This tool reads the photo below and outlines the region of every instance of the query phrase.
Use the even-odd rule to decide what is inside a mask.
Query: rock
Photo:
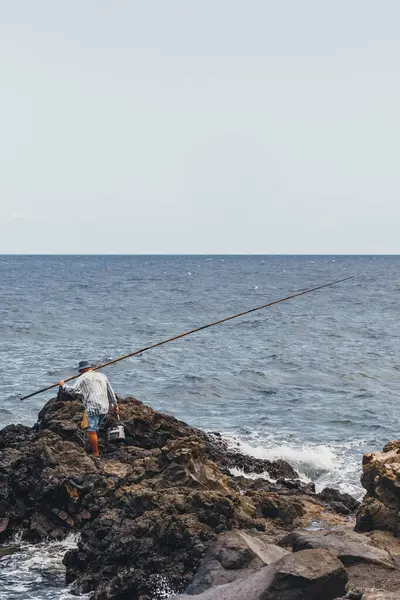
[[[18,552],[20,549],[20,547],[18,546],[10,546],[8,547],[4,547],[0,548],[0,558],[4,557],[5,556],[11,555]]]
[[[346,597],[349,600],[361,600],[363,595],[363,589],[361,588],[356,588],[347,592]]]
[[[347,581],[347,573],[340,561],[329,552],[325,550],[305,550],[294,554],[289,554],[271,565],[262,569],[246,578],[208,590],[194,597],[199,600],[332,600],[344,594]],[[194,596],[184,595],[173,596],[170,600],[190,600]]]
[[[362,535],[366,537],[370,540],[372,545],[376,547],[387,551],[392,558],[399,556],[400,560],[400,539],[395,537],[388,531],[376,530],[377,531],[369,532]]]
[[[368,497],[363,500],[362,505],[357,513],[356,530],[360,532],[368,532],[377,529],[386,530],[391,532],[398,536],[400,533],[397,511],[394,511],[392,506],[386,506],[381,500],[374,498]]]
[[[375,565],[359,563],[346,568],[349,578],[349,587],[353,589],[356,588],[363,589],[364,593],[380,590],[388,593],[399,589],[400,583],[399,573],[398,569],[391,571],[385,568]]]
[[[298,479],[291,479],[279,478],[276,482],[278,489],[282,490],[285,488],[289,490],[294,491],[297,493],[308,494],[312,495],[315,494],[315,483],[311,482],[306,482],[308,483],[303,482]]]
[[[278,492],[281,487],[275,482],[262,478],[253,479],[243,475],[237,476],[232,476],[228,470],[224,470],[230,477],[231,483],[238,492],[245,493],[251,491],[255,491]]]
[[[203,437],[203,433],[199,430],[188,425],[172,416],[161,413],[145,405],[134,397],[127,397],[126,399],[118,398],[120,410],[120,418],[123,422],[127,439],[127,443],[146,449],[161,448],[165,446],[169,441],[187,437],[188,436]],[[118,422],[114,414],[110,413],[104,422],[103,428],[118,424]],[[116,447],[111,444],[104,447],[114,451]]]
[[[389,452],[393,450],[397,452],[399,452],[400,450],[400,440],[394,440],[389,442],[384,446],[383,451],[385,453]]]
[[[152,597],[158,584],[158,577],[161,572],[169,586],[176,589],[182,589],[190,583],[209,545],[218,533],[237,527],[257,528],[258,522],[247,515],[243,516],[239,498],[229,498],[220,492],[205,490],[193,490],[184,488],[156,489],[138,485],[122,487],[114,491],[108,500],[108,506],[116,506],[97,513],[97,518],[88,522],[83,528],[77,549],[69,551],[64,560],[67,570],[67,582],[75,581],[74,589],[80,593],[95,590],[93,598],[114,598],[116,588],[123,588],[125,594],[133,599],[140,597]],[[88,496],[89,507],[93,500],[89,498],[99,492],[96,488]]]
[[[9,518],[7,517],[5,517],[0,519],[0,535],[4,532],[5,532],[9,524]]]
[[[361,481],[367,492],[357,514],[357,530],[363,532],[378,529],[392,531],[396,536],[400,536],[400,519],[399,515],[400,495],[400,441],[394,441],[386,445],[382,452],[364,454],[363,461],[363,472]]]
[[[322,548],[328,550],[342,561],[344,565],[349,566],[358,563],[368,563],[378,565],[390,569],[394,569],[395,565],[391,557],[387,551],[374,547],[371,543],[370,539],[354,532],[345,530],[338,530],[329,532],[293,531],[280,541],[280,545],[285,547],[290,546],[295,553],[300,550]]]
[[[279,492],[280,494],[291,495],[297,495],[302,496],[306,495],[315,496],[315,484],[311,482],[306,483],[302,482],[298,479],[292,479],[278,478],[275,482],[264,478],[257,478],[255,479],[244,476],[231,476],[231,480],[240,491],[245,492],[254,491]]]
[[[226,493],[231,493],[228,478],[222,474],[216,464],[208,460],[205,455],[205,444],[200,438],[194,437],[187,437],[183,439],[170,441],[162,449],[159,461],[163,468],[157,483],[157,488],[160,489],[173,486],[200,489],[204,488],[217,490]]]
[[[0,431],[0,450],[7,448],[14,448],[18,449],[21,445],[27,442],[34,434],[32,428],[22,425],[8,425]]]
[[[359,508],[360,504],[357,500],[350,495],[346,493],[341,493],[337,490],[327,487],[322,490],[317,496],[320,500],[325,501],[330,503],[330,506],[342,514],[349,514],[356,511]]]
[[[379,591],[367,592],[362,595],[362,600],[400,600],[400,590],[398,591],[393,592],[383,591]]]
[[[23,458],[24,454],[20,451],[11,447],[7,447],[1,452],[0,459],[0,473],[6,474],[16,467],[18,462]]]
[[[59,538],[67,535],[74,525],[73,518],[63,518],[59,515],[68,514],[73,516],[75,499],[70,495],[70,487],[67,481],[69,477],[83,478],[86,474],[96,472],[96,468],[92,460],[81,447],[70,441],[65,441],[50,431],[38,431],[21,442],[18,450],[11,448],[5,448],[0,451],[0,515],[8,519],[7,528],[1,532],[2,538],[11,537],[17,529],[24,528],[23,536],[34,541],[46,537]]]
[[[350,515],[352,511],[345,505],[341,502],[336,502],[332,501],[329,505],[331,509],[335,511],[336,513],[344,515]]]
[[[285,551],[272,545],[290,528],[308,526],[312,520],[341,526],[349,519],[333,511],[329,503],[341,503],[343,498],[331,494],[329,499],[320,499],[312,486],[301,483],[291,466],[283,461],[265,461],[245,456],[237,449],[232,450],[220,436],[210,436],[170,416],[159,413],[131,397],[119,400],[121,420],[125,428],[126,440],[116,443],[107,442],[104,429],[100,431],[100,460],[93,460],[88,452],[86,434],[80,430],[83,407],[82,402],[60,393],[57,398],[49,401],[40,412],[38,422],[32,429],[17,425],[4,428],[0,433],[0,542],[6,542],[17,532],[31,542],[62,539],[71,532],[80,534],[77,549],[70,550],[64,558],[67,579],[77,593],[93,592],[92,600],[157,600],[161,584],[179,593],[192,584],[199,589],[225,581],[245,581],[278,557]],[[265,473],[277,481],[233,477],[228,470],[236,466],[249,473]],[[103,426],[116,424],[115,415],[109,414]],[[203,569],[193,580],[201,564]],[[279,575],[270,575],[275,582]],[[354,574],[355,580],[363,575]]]
[[[32,514],[29,523],[29,529],[26,529],[23,534],[23,539],[31,541],[36,541],[44,539],[56,540],[60,540],[64,538],[69,529],[64,527],[61,523],[58,523],[53,520],[50,514],[47,518],[43,513],[37,512]]]
[[[278,519],[283,525],[291,525],[296,519],[304,514],[304,508],[300,500],[290,497],[280,495],[276,493],[264,492],[251,492],[245,495],[250,498],[256,506],[258,515],[267,518],[271,518]]]
[[[81,402],[74,400],[66,393],[60,391],[57,397],[48,402],[39,413],[36,428],[38,430],[43,429],[50,430],[64,439],[72,441],[83,447],[86,445],[84,434],[80,427],[81,422],[84,410]]]
[[[188,586],[186,593],[192,595],[199,594],[208,588],[232,582],[239,578],[244,578],[263,567],[275,562],[288,553],[284,549],[270,543],[269,536],[262,533],[250,531],[235,530],[220,535],[215,543],[211,545],[200,566],[192,583]]]

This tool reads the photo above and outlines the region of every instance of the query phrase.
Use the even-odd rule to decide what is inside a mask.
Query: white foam
[[[358,482],[361,471],[361,462],[354,458],[350,459],[348,451],[362,442],[351,442],[347,444],[326,446],[327,445],[297,444],[282,443],[277,440],[269,440],[268,445],[253,445],[248,442],[230,436],[227,440],[230,447],[238,450],[246,455],[261,459],[274,461],[280,459],[287,461],[298,473],[300,480],[307,483],[311,481],[315,483],[317,493],[325,487],[333,487],[344,493],[348,493],[358,499],[362,498],[364,491]],[[237,469],[230,470],[233,475],[240,475],[250,478],[262,477],[273,482],[266,474],[246,474]]]
[[[17,550],[12,554],[4,556],[0,561],[1,566],[0,573],[0,600],[5,600],[17,594],[23,594],[25,598],[37,599],[68,600],[75,598],[70,592],[69,588],[64,584],[65,578],[65,567],[61,563],[66,551],[76,547],[77,536],[71,535],[61,542],[47,542],[34,545],[21,541],[19,535],[10,546]],[[87,598],[90,596],[86,595],[80,597]]]
[[[328,471],[334,468],[336,458],[335,455],[329,447],[321,446],[295,448],[285,445],[276,446],[268,449],[260,446],[254,447],[245,442],[240,442],[240,449],[243,453],[260,459],[273,460],[283,459],[290,463],[292,466],[308,464],[315,468]]]
[[[240,476],[248,478],[246,479],[254,480],[260,478],[264,479],[272,483],[276,481],[275,480],[270,478],[268,472],[266,471],[262,473],[245,473],[242,469],[234,467],[229,469],[230,473],[234,476],[236,476],[240,477]]]
[[[176,590],[173,590],[164,576],[160,575],[158,577],[158,581],[156,589],[154,591],[155,597],[154,595],[154,600],[163,600],[168,598],[177,594]]]

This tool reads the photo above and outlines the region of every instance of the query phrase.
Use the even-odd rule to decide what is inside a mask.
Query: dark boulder
[[[360,508],[360,503],[353,497],[349,494],[345,493],[341,493],[337,490],[332,488],[326,487],[316,496],[321,500],[329,503],[332,508],[338,512],[342,514],[350,514],[355,512]]]
[[[276,519],[282,524],[287,526],[292,525],[297,518],[303,516],[305,512],[305,510],[301,500],[276,493],[264,492],[260,492],[250,492],[245,496],[250,498],[256,507],[258,515],[263,518]]]
[[[347,573],[341,562],[327,550],[305,550],[298,553],[286,555],[276,562],[243,579],[237,580],[231,583],[207,590],[199,595],[195,596],[199,600],[332,600],[345,593],[347,579]],[[179,595],[171,598],[171,600],[190,600],[194,596],[186,595]]]
[[[192,595],[199,594],[209,588],[232,582],[238,579],[243,579],[263,567],[269,565],[278,560],[288,552],[276,545],[270,543],[270,538],[267,534],[253,531],[234,530],[220,535],[210,547],[201,563],[193,581],[186,589],[186,593]]]
[[[345,529],[319,532],[305,531],[294,531],[281,540],[279,544],[285,547],[290,546],[294,552],[306,549],[315,549],[320,548],[328,550],[340,559],[344,565],[349,566],[358,563],[363,563],[379,565],[388,569],[394,569],[395,565],[389,553],[384,550],[374,546],[369,538],[360,534]]]
[[[13,448],[17,449],[31,439],[34,434],[33,429],[23,425],[8,425],[0,431],[0,450],[7,448]]]

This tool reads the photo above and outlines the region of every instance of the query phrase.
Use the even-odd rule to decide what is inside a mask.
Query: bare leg
[[[99,456],[98,441],[98,437],[97,433],[93,431],[89,431],[88,434],[93,456]]]

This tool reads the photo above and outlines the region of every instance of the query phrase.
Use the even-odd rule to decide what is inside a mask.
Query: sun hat
[[[78,369],[77,369],[79,372],[86,369],[91,368],[92,368],[92,365],[87,361],[84,360],[79,362]]]

